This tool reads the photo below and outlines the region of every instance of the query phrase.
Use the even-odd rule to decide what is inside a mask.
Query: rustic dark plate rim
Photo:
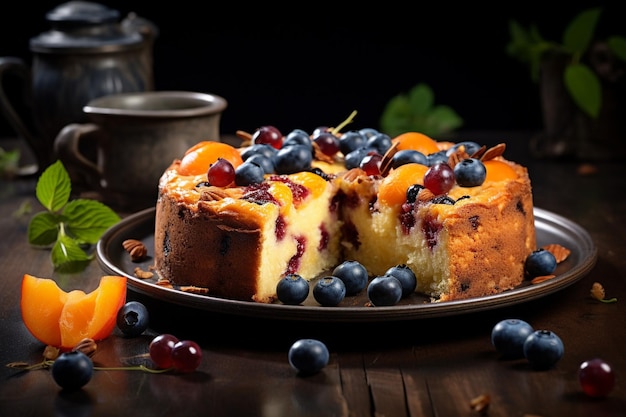
[[[571,250],[570,258],[558,267],[556,277],[539,284],[530,285],[526,283],[519,287],[499,294],[462,300],[433,303],[423,301],[387,307],[367,307],[363,305],[328,307],[313,305],[290,306],[278,303],[270,304],[233,300],[184,292],[175,289],[159,286],[152,281],[136,278],[133,271],[136,266],[146,270],[153,261],[150,257],[141,263],[132,262],[120,243],[129,238],[142,240],[149,248],[153,246],[153,236],[155,208],[148,208],[124,218],[105,232],[97,244],[96,256],[101,267],[107,274],[127,276],[129,289],[159,301],[176,304],[190,308],[248,317],[319,322],[369,322],[426,319],[481,311],[510,306],[543,297],[568,287],[589,273],[597,261],[597,249],[588,232],[578,224],[564,217],[540,208],[534,208],[538,247],[550,243],[559,243]]]

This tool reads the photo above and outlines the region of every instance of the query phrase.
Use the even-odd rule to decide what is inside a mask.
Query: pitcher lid
[[[118,11],[97,3],[82,1],[69,1],[58,6],[46,14],[46,20],[51,24],[51,30],[43,33],[31,39],[30,43],[31,49],[36,52],[108,52],[137,47],[142,43],[144,37],[138,32],[124,31],[119,23],[120,13]]]

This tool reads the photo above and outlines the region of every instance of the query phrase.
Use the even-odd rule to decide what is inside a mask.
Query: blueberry
[[[251,156],[257,154],[261,154],[273,159],[277,152],[275,148],[270,145],[266,144],[257,143],[250,146],[241,151],[241,156],[244,162]]]
[[[367,294],[370,301],[374,306],[392,306],[398,303],[402,296],[402,285],[398,279],[391,275],[382,275],[374,278],[369,284],[367,288]]]
[[[316,283],[313,289],[313,294],[316,301],[323,306],[336,306],[345,298],[346,292],[346,286],[340,278],[333,276],[327,276],[319,279]]]
[[[309,285],[308,281],[298,274],[289,274],[284,277],[278,282],[276,291],[278,299],[284,304],[291,305],[297,305],[305,301],[309,293]]]
[[[416,150],[410,149],[404,149],[397,152],[393,155],[391,163],[393,168],[396,168],[402,165],[409,163],[417,163],[423,165],[428,165],[428,160],[426,156],[422,153]]]
[[[415,290],[417,285],[417,281],[416,276],[412,270],[408,266],[404,264],[400,264],[392,267],[388,269],[384,274],[393,276],[399,280],[402,287],[402,296],[406,297],[412,294]]]
[[[352,151],[346,155],[344,162],[347,169],[358,168],[362,160],[368,153],[373,152],[377,150],[370,147],[362,146]]]
[[[377,129],[373,128],[361,128],[363,129],[359,129],[358,131],[366,140],[380,132]]]
[[[286,147],[294,145],[303,145],[307,147],[311,150],[313,149],[312,141],[309,136],[307,132],[301,129],[295,129],[288,133],[283,142],[282,147]]]
[[[459,148],[462,146],[464,147],[466,153],[470,156],[472,155],[481,148],[481,145],[473,141],[464,141],[457,143],[450,148],[446,151],[447,156],[451,155],[453,153]]]
[[[359,148],[364,146],[366,142],[366,138],[358,131],[353,130],[343,133],[339,138],[339,143],[340,151],[345,155]]]
[[[58,385],[64,389],[69,390],[75,390],[81,388],[90,381],[93,375],[93,361],[86,355],[79,351],[62,352],[55,360],[51,368],[51,373],[53,378]]]
[[[306,171],[310,169],[313,158],[311,148],[304,145],[291,145],[280,149],[277,153],[274,160],[275,164],[275,169],[277,174],[293,174],[302,171]]]
[[[427,155],[427,158],[428,166],[433,166],[438,163],[443,162],[447,163],[448,161],[448,157],[445,150],[444,150],[437,152]]]
[[[562,357],[564,353],[564,346],[562,340],[555,333],[548,330],[537,330],[530,334],[526,339],[523,345],[523,351],[524,355],[529,362],[531,366],[537,369],[546,369],[550,368],[558,362]]]
[[[525,259],[525,272],[530,278],[552,274],[555,270],[557,266],[556,257],[549,251],[542,248],[534,251]]]
[[[118,327],[125,336],[134,337],[141,335],[147,328],[149,324],[149,316],[147,308],[141,303],[137,301],[129,301],[120,308],[117,313],[116,322]]]
[[[263,154],[255,154],[248,157],[245,162],[250,163],[254,163],[260,166],[263,170],[265,174],[271,174],[275,172],[274,164],[273,159]]]
[[[454,166],[454,173],[457,184],[462,187],[471,187],[480,186],[486,180],[486,167],[480,160],[472,158],[466,158]]]
[[[324,368],[329,363],[329,353],[328,349],[324,343],[315,339],[299,339],[290,348],[288,354],[288,359],[292,368],[303,374],[315,374]]]
[[[264,178],[265,171],[261,166],[254,162],[247,162],[247,161],[237,167],[235,171],[235,181],[236,185],[240,186],[244,186],[253,184],[257,184],[263,182]]]
[[[362,264],[357,261],[351,260],[346,260],[339,265],[333,270],[332,275],[337,277],[342,280],[346,288],[346,295],[352,295],[356,294],[365,288],[367,285],[369,275],[367,269]]]
[[[385,133],[379,132],[366,139],[365,147],[374,148],[380,155],[384,155],[387,151],[392,145],[391,137]]]
[[[504,357],[508,359],[524,358],[523,346],[526,339],[534,330],[530,324],[522,320],[516,319],[506,319],[497,323],[493,328],[491,334],[491,342],[495,349]]]

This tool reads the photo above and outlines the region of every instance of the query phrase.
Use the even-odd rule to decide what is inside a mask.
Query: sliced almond
[[[546,250],[547,250],[552,253],[555,257],[557,262],[558,263],[562,262],[567,259],[571,252],[569,249],[559,244],[551,244],[541,247]]]

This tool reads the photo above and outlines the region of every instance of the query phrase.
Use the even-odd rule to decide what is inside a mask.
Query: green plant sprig
[[[88,199],[77,199],[70,201],[71,187],[71,181],[69,175],[61,161],[56,161],[43,172],[38,180],[36,187],[36,197],[46,210],[35,214],[31,219],[28,226],[28,240],[31,245],[42,247],[51,247],[51,260],[56,272],[72,273],[82,271],[91,261],[94,257],[83,249],[97,243],[103,233],[110,227],[120,221],[120,217],[110,208],[99,201]]]
[[[384,109],[380,121],[381,130],[393,137],[406,132],[413,131],[434,137],[440,136],[451,132],[463,125],[463,119],[448,105],[436,105],[432,88],[426,84],[420,83],[413,87],[408,94],[400,94],[390,99]]]
[[[527,30],[515,20],[509,21],[510,40],[506,47],[506,53],[522,62],[529,65],[531,73],[531,78],[534,82],[538,82],[542,62],[548,54],[552,53],[570,57],[563,72],[563,81],[565,87],[576,106],[588,116],[596,120],[599,115],[602,102],[602,86],[598,75],[586,64],[582,60],[592,44],[596,27],[602,12],[602,8],[591,8],[580,13],[566,26],[561,43],[545,40],[535,25],[530,25]],[[626,37],[620,36],[610,36],[605,40],[608,48],[619,59],[626,62]]]

